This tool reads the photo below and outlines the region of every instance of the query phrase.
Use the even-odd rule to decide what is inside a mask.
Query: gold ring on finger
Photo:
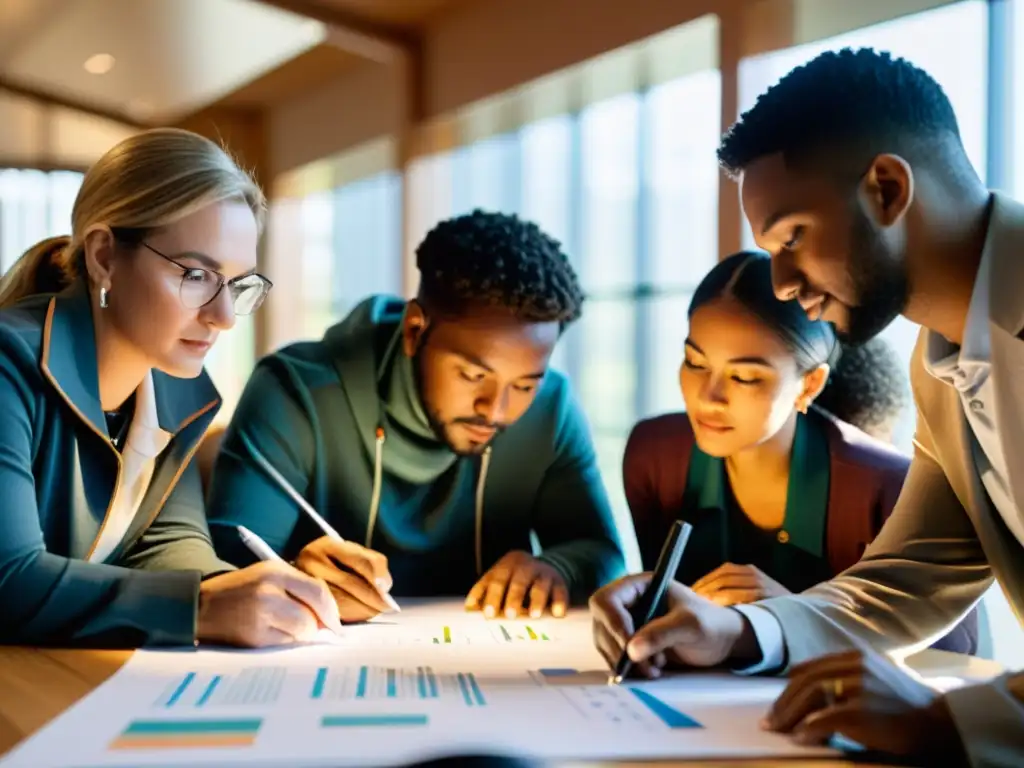
[[[828,705],[832,706],[841,698],[844,688],[842,679],[838,678],[833,678],[820,681]]]

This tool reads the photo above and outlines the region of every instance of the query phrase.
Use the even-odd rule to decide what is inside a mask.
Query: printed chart
[[[348,630],[341,644],[312,645],[260,652],[191,649],[140,652],[104,685],[0,761],[0,768],[151,768],[176,764],[195,766],[283,765],[298,767],[406,762],[444,753],[489,751],[542,759],[601,760],[612,759],[778,757],[828,754],[827,750],[806,750],[757,727],[769,700],[780,691],[783,683],[726,674],[688,675],[677,680],[637,685],[607,685],[607,667],[594,649],[587,617],[562,622],[525,620],[489,621],[450,605]]]

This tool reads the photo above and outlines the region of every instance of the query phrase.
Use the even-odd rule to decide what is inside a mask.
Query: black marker
[[[634,633],[654,619],[663,600],[669,582],[677,572],[685,546],[692,531],[692,526],[685,522],[677,520],[672,526],[660,554],[654,574],[645,591],[630,609]],[[609,680],[609,684],[618,684],[628,675],[632,664],[625,647],[613,674]]]

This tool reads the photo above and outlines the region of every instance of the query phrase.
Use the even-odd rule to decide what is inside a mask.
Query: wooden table
[[[125,651],[59,650],[18,647],[0,647],[0,755],[4,754],[55,718],[102,683],[121,667],[131,654]],[[907,661],[909,665],[929,676],[953,676],[979,680],[993,677],[1003,670],[994,662],[937,651],[926,651]],[[683,764],[688,768],[704,765],[720,768],[780,768],[796,764],[803,768],[836,768],[855,765],[865,768],[866,763],[855,763],[845,760],[814,760],[793,761],[763,760],[657,763],[662,766]],[[586,763],[573,765],[577,767],[614,764]],[[616,768],[642,765],[615,763]]]

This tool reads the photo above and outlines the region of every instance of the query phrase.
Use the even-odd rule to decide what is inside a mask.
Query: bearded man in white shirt
[[[918,419],[913,462],[896,509],[860,562],[843,574],[804,593],[724,608],[675,583],[670,588],[666,614],[635,632],[627,610],[648,583],[650,574],[628,577],[601,590],[591,599],[597,646],[612,665],[625,647],[641,672],[656,677],[666,665],[731,666],[739,672],[788,674],[791,682],[769,712],[765,726],[814,745],[840,733],[869,749],[927,760],[928,764],[1024,765],[1024,674],[1016,673],[941,695],[901,671],[883,653],[908,654],[927,646],[962,618],[996,579],[1019,618],[1024,612],[1024,397],[1024,205],[986,189],[965,155],[952,106],[939,85],[926,73],[906,61],[868,49],[828,52],[790,73],[768,90],[723,138],[718,154],[722,166],[740,185],[744,211],[759,246],[772,254],[774,287],[780,299],[799,301],[811,317],[830,321],[850,343],[872,338],[900,314],[923,327],[910,368]],[[737,566],[738,587],[757,590],[757,572]]]

